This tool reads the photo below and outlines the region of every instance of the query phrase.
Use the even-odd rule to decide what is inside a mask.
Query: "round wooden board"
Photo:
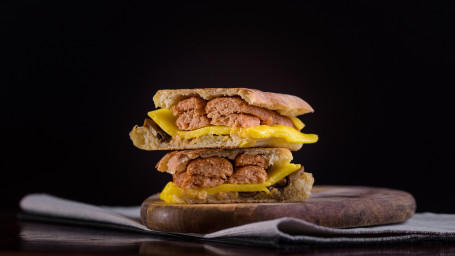
[[[152,196],[145,200],[141,209],[141,217],[144,224],[149,228],[153,230],[172,232],[206,233],[254,222],[274,219],[284,217],[295,217],[319,225],[328,227],[341,228],[357,227],[388,224],[402,222],[411,217],[415,212],[416,204],[412,195],[403,191],[384,188],[345,186],[315,186],[312,191],[313,195],[305,202],[291,203],[250,203],[216,204],[168,204],[161,201],[157,195]]]

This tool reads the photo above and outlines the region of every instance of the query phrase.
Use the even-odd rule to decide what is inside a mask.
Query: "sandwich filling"
[[[181,139],[188,140],[200,137],[206,135],[231,136],[236,135],[246,139],[238,147],[248,147],[253,146],[258,139],[264,139],[273,138],[294,143],[313,143],[318,140],[318,136],[314,134],[304,134],[299,131],[305,126],[297,117],[287,117],[280,114],[275,111],[256,106],[250,105],[244,100],[239,97],[219,97],[208,101],[198,97],[191,97],[181,101],[170,109],[160,109],[148,112],[148,116],[153,120],[147,120],[143,125],[152,128],[154,134],[163,140],[176,139]]]
[[[168,203],[179,203],[184,202],[185,198],[190,198],[196,200],[204,200],[210,196],[223,199],[226,197],[233,199],[244,196],[261,198],[260,197],[265,195],[274,197],[280,201],[281,192],[291,182],[290,178],[294,172],[300,177],[304,172],[300,165],[290,163],[279,166],[270,166],[266,159],[260,155],[252,155],[245,153],[241,153],[232,161],[223,157],[212,157],[191,159],[187,156],[177,155],[171,158],[167,164],[168,169],[173,171],[173,182],[169,182],[161,193],[160,198]]]
[[[175,123],[180,130],[192,130],[212,125],[217,125],[242,128],[252,127],[262,125],[283,125],[296,128],[291,120],[287,117],[281,115],[274,111],[248,104],[247,102],[239,97],[219,97],[209,101],[196,97],[192,97],[181,101],[175,106],[172,109],[174,115],[179,116]]]

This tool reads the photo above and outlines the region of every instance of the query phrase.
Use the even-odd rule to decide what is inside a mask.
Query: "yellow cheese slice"
[[[167,109],[160,109],[148,112],[149,117],[155,121],[164,131],[173,137],[178,136],[184,139],[189,139],[199,137],[205,135],[225,135],[236,134],[242,137],[247,138],[259,139],[274,138],[284,139],[285,141],[295,143],[314,143],[318,141],[318,136],[314,134],[305,134],[291,127],[280,125],[273,125],[271,126],[263,125],[247,128],[233,128],[225,126],[210,126],[188,131],[183,131],[178,128],[175,123],[177,117],[173,115],[171,110]],[[297,128],[302,127],[303,123],[297,118],[297,120],[292,120]],[[252,143],[245,142],[239,146],[245,147]]]
[[[269,186],[273,185],[282,179],[296,171],[300,169],[302,165],[298,164],[294,164],[290,163],[282,166],[273,166],[268,169],[268,178],[265,182],[264,185],[268,187]]]
[[[275,125],[271,126],[263,125],[249,128],[240,128],[239,134],[243,137],[256,138],[254,139],[275,138],[281,138],[288,142],[297,143],[314,143],[318,141],[318,136],[314,134],[305,134],[293,128],[287,126],[281,125]]]
[[[301,168],[301,164],[291,164],[293,163],[277,167],[271,167],[268,172],[269,177],[264,183],[256,184],[224,184],[211,188],[187,189],[183,189],[179,187],[173,182],[169,182],[162,191],[159,198],[167,203],[182,203],[184,197],[198,198],[203,197],[207,195],[215,195],[221,192],[261,192],[271,193],[267,188],[285,177]]]
[[[268,189],[262,184],[223,184],[216,187],[210,188],[188,189],[183,189],[179,187],[173,182],[169,182],[162,191],[160,195],[160,199],[168,203],[181,203],[183,197],[199,198],[203,196],[210,195],[215,195],[221,192],[251,192],[264,191],[262,192],[270,193]]]
[[[296,128],[300,131],[301,130],[305,127],[305,125],[299,118],[295,117],[288,117],[293,123]]]

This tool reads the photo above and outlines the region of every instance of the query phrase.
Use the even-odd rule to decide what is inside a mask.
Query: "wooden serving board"
[[[328,227],[341,228],[357,227],[388,224],[402,222],[411,217],[415,212],[416,204],[412,195],[403,191],[384,188],[345,186],[315,186],[312,191],[312,196],[304,202],[294,203],[255,203],[209,204],[168,204],[160,200],[157,194],[145,200],[141,208],[141,217],[143,222],[148,228],[161,231],[174,232],[206,233],[249,223],[274,219],[282,217],[295,217],[319,225]]]

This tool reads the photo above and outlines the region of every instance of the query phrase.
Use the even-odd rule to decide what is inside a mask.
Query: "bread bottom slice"
[[[314,183],[314,179],[311,173],[304,172],[298,177],[294,177],[288,185],[282,188],[275,187],[270,189],[270,193],[262,192],[219,192],[215,194],[209,194],[203,191],[203,190],[197,193],[185,193],[185,188],[182,193],[172,195],[172,201],[176,203],[191,204],[206,204],[235,203],[256,203],[291,202],[303,202],[311,196],[311,191]]]
[[[287,148],[293,151],[297,151],[302,147],[303,143],[296,143],[288,142],[283,139],[272,138],[262,139],[245,138],[235,135],[204,135],[199,137],[188,139],[183,139],[179,137],[173,137],[167,141],[160,140],[156,134],[155,136],[153,130],[143,126],[135,126],[130,133],[130,137],[134,145],[139,148],[145,150],[172,150],[189,149],[212,148],[231,148],[254,147],[276,147]]]

